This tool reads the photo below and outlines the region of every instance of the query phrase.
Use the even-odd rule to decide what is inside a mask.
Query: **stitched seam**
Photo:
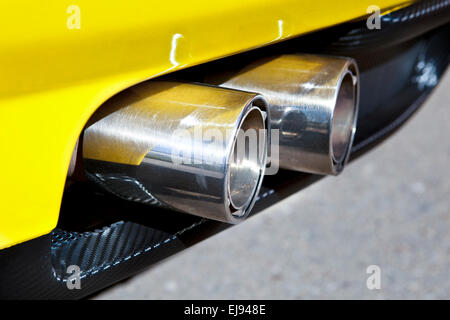
[[[166,244],[174,240],[179,236],[184,233],[202,224],[209,220],[203,219],[177,232],[173,235],[153,245],[147,247],[127,256],[114,261],[106,265],[101,266],[93,268],[85,272],[81,273],[80,280],[89,276],[108,269],[119,264],[129,260],[134,257],[138,256],[145,252],[147,252],[158,247],[163,244]],[[275,190],[271,188],[270,190],[257,197],[256,201],[258,201],[269,196],[270,195],[274,194]],[[61,281],[65,282],[68,280],[60,275],[58,276],[54,270],[54,275],[57,281]],[[98,231],[90,233],[85,236],[80,236],[83,237],[88,238],[95,234],[102,232],[103,230]]]
[[[79,279],[82,279],[91,275],[98,273],[99,271],[106,270],[112,266],[115,266],[123,262],[127,261],[133,257],[137,257],[144,252],[148,252],[152,249],[159,247],[162,244],[166,244],[175,239],[180,235],[202,224],[207,220],[203,219],[195,223],[190,226],[183,229],[179,231],[170,237],[163,240],[156,244],[147,247],[137,252],[127,256],[119,259],[108,264],[99,267],[93,268],[85,272],[83,272]],[[68,280],[59,275],[54,274],[57,280],[65,282]],[[91,234],[85,237],[88,238],[93,234]]]

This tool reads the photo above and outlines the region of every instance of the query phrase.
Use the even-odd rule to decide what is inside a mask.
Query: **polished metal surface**
[[[85,169],[88,177],[110,192],[124,199],[161,206],[196,215],[234,224],[246,217],[254,203],[264,175],[267,152],[268,128],[267,101],[257,94],[197,84],[155,81],[142,83],[123,92],[106,102],[91,119],[84,133],[83,142],[83,156]]]
[[[355,60],[348,58],[299,54],[297,55],[285,55],[267,58],[257,61],[237,71],[228,71],[224,73],[206,75],[205,82],[224,87],[260,93],[265,96],[269,103],[270,123],[272,130],[279,130],[279,156],[271,155],[271,161],[279,161],[279,167],[293,170],[321,174],[339,174],[343,169],[348,159],[356,127],[359,90],[358,85],[359,79],[358,70]]]
[[[74,148],[69,165],[67,176],[70,177],[72,176],[75,170],[76,165],[77,161],[77,157],[79,144],[79,141],[77,141]]]

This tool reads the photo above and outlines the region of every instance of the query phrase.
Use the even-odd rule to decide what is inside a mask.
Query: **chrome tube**
[[[256,94],[197,84],[155,81],[142,83],[123,92],[106,102],[91,119],[83,134],[83,161],[87,176],[106,190],[124,199],[165,207],[200,216],[230,223],[237,223],[247,216],[256,199],[264,175],[267,152],[268,131],[267,101],[261,96]]]
[[[321,174],[328,174],[337,175],[342,171],[348,159],[356,128],[359,91],[358,84],[359,80],[358,69],[355,61],[351,58],[331,57],[300,54],[298,55],[285,55],[263,59],[255,62],[238,71],[228,71],[223,73],[207,75],[205,82],[228,88],[257,92],[265,96],[269,103],[270,123],[272,130],[279,130],[279,156],[271,155],[271,161],[279,161],[279,167],[299,171]]]

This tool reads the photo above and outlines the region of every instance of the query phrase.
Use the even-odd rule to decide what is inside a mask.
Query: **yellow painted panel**
[[[72,149],[86,121],[99,105],[116,93],[138,82],[183,68],[275,42],[365,15],[367,7],[373,4],[373,0],[180,0],[164,1],[142,0],[114,1],[109,0],[43,1],[19,0],[0,3],[0,127],[0,249],[46,234],[56,226],[65,178]],[[378,7],[387,8],[409,1],[389,0],[377,0]]]

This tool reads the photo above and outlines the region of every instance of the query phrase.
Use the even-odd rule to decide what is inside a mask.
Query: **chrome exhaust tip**
[[[85,128],[83,139],[83,161],[87,177],[107,191],[124,199],[163,207],[229,223],[237,223],[248,215],[256,199],[264,176],[267,153],[268,127],[267,102],[261,95],[197,84],[154,81],[143,83],[129,89],[107,101],[93,116]]]
[[[297,55],[285,55],[259,60],[236,72],[206,75],[205,82],[228,88],[260,93],[265,96],[269,104],[270,121],[271,129],[279,131],[279,156],[271,155],[271,162],[277,162],[279,167],[292,170],[320,174],[327,174],[336,175],[340,173],[348,160],[356,128],[359,92],[359,75],[356,62],[350,58],[332,57],[301,54]]]

